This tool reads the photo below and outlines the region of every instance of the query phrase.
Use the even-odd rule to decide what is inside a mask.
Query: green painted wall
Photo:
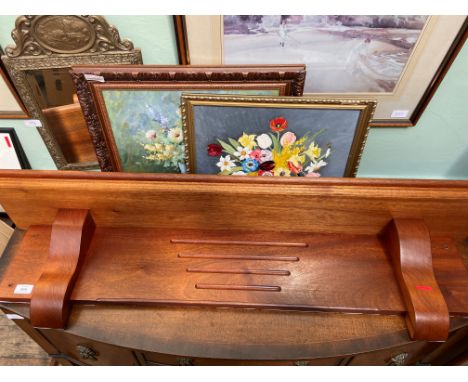
[[[415,127],[407,128],[371,129],[358,172],[359,177],[415,178],[456,179],[468,179],[468,45],[466,42],[424,113]]]
[[[451,179],[468,179],[468,46],[465,45],[416,127],[408,128],[377,128],[370,131],[358,173],[359,177],[416,178]],[[107,20],[119,29],[121,37],[131,39],[137,47],[142,49],[144,64],[177,64],[177,57],[175,39],[171,16],[106,16]],[[33,128],[24,126],[24,121],[0,120],[0,127],[15,127],[33,168],[38,169],[54,169],[55,167],[37,131]],[[12,42],[10,35],[16,16],[0,16],[0,44],[4,47]]]

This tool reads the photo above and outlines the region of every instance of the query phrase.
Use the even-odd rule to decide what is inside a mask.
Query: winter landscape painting
[[[223,58],[225,64],[305,63],[307,67],[305,93],[389,93],[393,92],[403,72],[428,18],[423,16],[292,16],[252,15],[254,16],[223,16]]]

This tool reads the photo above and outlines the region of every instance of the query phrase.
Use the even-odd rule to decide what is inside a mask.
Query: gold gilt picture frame
[[[371,100],[326,100],[307,97],[280,97],[191,94],[182,94],[182,115],[187,172],[207,174],[261,176],[298,176],[355,177],[368,132],[369,124],[377,103]]]
[[[96,169],[99,164],[95,161],[73,161],[77,147],[69,147],[59,143],[70,133],[65,131],[54,131],[43,112],[52,106],[45,101],[51,100],[50,94],[57,90],[55,98],[57,102],[67,99],[66,105],[74,103],[74,89],[69,70],[73,64],[142,64],[141,50],[135,48],[129,39],[121,39],[118,30],[107,22],[103,16],[95,15],[80,16],[76,15],[22,15],[17,18],[11,35],[16,45],[6,46],[1,58],[31,118],[41,122],[37,128],[57,168],[64,170],[77,170]],[[87,138],[87,130],[84,137]]]

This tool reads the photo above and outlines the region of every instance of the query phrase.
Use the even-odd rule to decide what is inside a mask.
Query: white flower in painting
[[[267,149],[268,148],[272,145],[272,141],[269,135],[265,134],[262,134],[257,137],[257,142],[259,147],[263,149]]]
[[[236,149],[237,151],[233,154],[236,155],[241,160],[247,159],[249,158],[249,154],[253,151],[245,147],[240,147],[240,146]]]
[[[156,131],[154,130],[151,130],[147,131],[145,135],[147,139],[153,140],[156,136]]]
[[[261,150],[260,157],[260,163],[266,162],[267,161],[271,161],[272,159],[272,152],[269,150]]]
[[[318,171],[323,167],[327,165],[327,162],[320,160],[320,161],[316,163],[312,163],[306,168],[304,169],[309,173],[310,173]]]
[[[242,171],[238,171],[231,174],[232,175],[242,176],[246,176],[248,175],[244,172]]]
[[[230,171],[235,165],[234,161],[231,159],[230,155],[226,155],[225,157],[221,156],[219,161],[216,165],[220,168],[221,171]]]
[[[183,139],[183,135],[182,130],[181,128],[174,128],[169,130],[168,135],[169,140],[174,143],[181,143]]]
[[[328,158],[331,152],[331,150],[329,147],[326,152],[324,157],[327,158]]]

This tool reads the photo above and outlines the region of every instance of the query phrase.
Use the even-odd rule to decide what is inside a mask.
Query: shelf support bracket
[[[72,209],[59,209],[52,226],[48,260],[40,277],[33,290],[30,307],[30,314],[31,322],[34,327],[58,329],[64,329],[67,324],[70,307],[69,298],[80,269],[81,263],[89,248],[95,229],[95,224],[88,210]]]
[[[436,341],[443,341],[447,339],[449,331],[449,314],[447,306],[434,274],[432,260],[431,242],[429,231],[423,220],[417,219],[393,219],[384,230],[383,235],[385,246],[392,260],[394,270],[407,310],[406,320],[411,339],[415,340]]]

